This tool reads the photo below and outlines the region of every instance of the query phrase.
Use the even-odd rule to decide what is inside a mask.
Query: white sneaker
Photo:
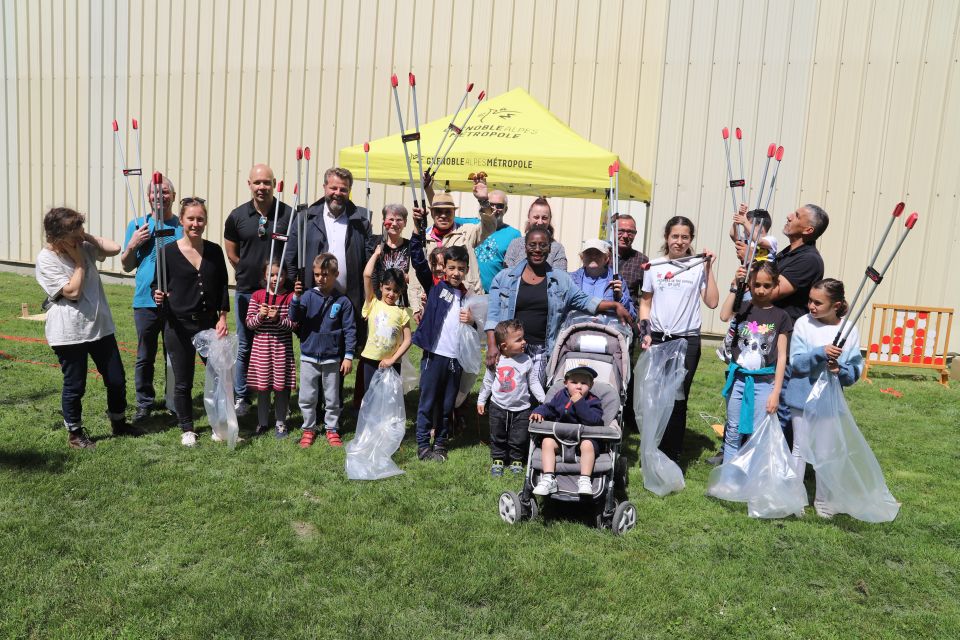
[[[250,403],[242,399],[238,399],[235,403],[235,412],[238,417],[246,416],[251,407]]]
[[[582,495],[593,495],[592,479],[588,476],[580,476],[577,483],[578,493]]]
[[[192,431],[187,431],[182,433],[181,440],[181,445],[188,447],[192,447],[196,445],[197,440],[196,433]]]
[[[541,478],[539,482],[533,490],[534,495],[546,496],[557,492],[557,483],[555,477],[552,475],[544,474]]]
[[[215,431],[211,431],[211,440],[214,442],[223,442],[223,438],[221,438]]]

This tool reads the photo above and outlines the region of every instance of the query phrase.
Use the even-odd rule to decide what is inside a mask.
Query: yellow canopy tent
[[[582,138],[522,89],[518,88],[481,103],[435,177],[438,190],[471,191],[474,184],[467,178],[472,172],[486,171],[488,185],[515,194],[598,199],[605,198],[609,182],[608,167],[618,159],[616,155]],[[370,181],[379,183],[406,186],[409,180],[400,133],[370,142]],[[620,199],[650,202],[651,183],[620,163]],[[425,170],[451,119],[450,115],[421,125],[421,147]],[[357,182],[363,179],[365,168],[363,144],[340,149],[339,165],[351,170]],[[408,143],[415,177],[417,172],[416,144]],[[461,123],[472,104],[467,104],[460,116]]]

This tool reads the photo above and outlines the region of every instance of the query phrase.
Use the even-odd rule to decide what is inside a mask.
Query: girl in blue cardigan
[[[860,339],[856,326],[851,327],[850,333],[842,349],[833,345],[841,320],[848,310],[843,282],[828,277],[813,284],[809,295],[808,314],[799,318],[795,324],[790,347],[790,364],[792,372],[786,391],[785,400],[791,411],[794,435],[792,454],[796,473],[802,478],[807,463],[800,453],[801,449],[809,440],[809,429],[803,414],[806,400],[815,382],[825,370],[837,375],[841,386],[851,386],[859,379],[863,368],[863,358],[860,352]],[[824,490],[818,480],[814,504],[815,510],[821,517],[829,517],[833,514],[826,509]]]

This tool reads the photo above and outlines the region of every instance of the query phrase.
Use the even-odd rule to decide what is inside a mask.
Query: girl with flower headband
[[[732,353],[723,394],[727,401],[727,416],[724,435],[723,462],[730,462],[765,414],[776,412],[783,384],[788,355],[788,335],[793,331],[793,323],[785,311],[773,305],[773,299],[777,291],[779,272],[775,264],[769,260],[755,261],[751,270],[749,285],[752,298],[744,301],[736,312],[736,335],[732,345]],[[721,308],[720,319],[727,323],[734,315],[735,293],[731,292]],[[737,279],[744,277],[743,267],[739,267]]]

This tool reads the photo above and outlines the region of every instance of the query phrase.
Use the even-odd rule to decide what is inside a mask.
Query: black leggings
[[[686,373],[683,386],[684,396],[682,400],[676,400],[664,434],[658,449],[675,462],[679,462],[685,434],[687,418],[687,405],[692,383],[701,355],[701,338],[699,334],[686,336],[665,336],[661,333],[653,332],[652,337],[653,344],[659,344],[683,338],[687,341],[687,346],[685,362]]]
[[[194,335],[200,331],[215,328],[218,318],[215,313],[209,316],[187,317],[169,316],[164,329],[164,337],[165,347],[170,357],[175,381],[174,390],[174,408],[178,418],[178,423],[183,431],[193,431],[192,391],[194,382],[196,350],[192,342]]]

